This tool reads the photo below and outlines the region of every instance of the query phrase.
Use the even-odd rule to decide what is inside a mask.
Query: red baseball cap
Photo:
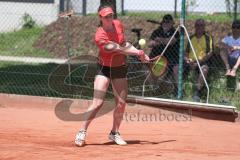
[[[99,15],[102,17],[104,17],[110,14],[114,14],[114,13],[111,7],[108,7],[104,8],[99,11]]]

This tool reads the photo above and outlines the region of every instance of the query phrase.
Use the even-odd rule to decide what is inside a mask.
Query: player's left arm
[[[127,42],[124,46],[112,41],[109,41],[104,47],[105,51],[107,51],[109,53],[117,52],[121,54],[132,55],[140,56],[144,54],[144,51],[140,50],[139,50],[132,45],[131,43]]]

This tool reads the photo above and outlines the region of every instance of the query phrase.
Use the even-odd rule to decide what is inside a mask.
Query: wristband
[[[145,54],[143,50],[138,50],[140,51],[136,54],[139,56],[141,56]]]

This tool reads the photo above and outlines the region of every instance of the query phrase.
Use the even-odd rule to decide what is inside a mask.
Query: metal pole
[[[83,0],[82,3],[82,12],[83,16],[86,16],[87,12],[87,0]]]
[[[237,8],[238,0],[234,0],[234,20],[238,19],[237,18],[237,10],[238,6]]]
[[[124,15],[125,15],[124,6],[124,0],[121,0],[121,14]]]
[[[66,10],[69,11],[70,9],[70,0],[67,0],[66,3]]]
[[[69,78],[69,82],[71,85],[71,65],[69,59],[70,61],[70,55],[71,57],[70,52],[70,41],[69,26],[69,21],[70,17],[69,16],[65,16],[67,17],[64,17],[65,21],[65,28],[66,42],[67,52],[68,66]]]
[[[177,0],[174,0],[174,18],[177,18]]]
[[[60,7],[59,10],[60,8],[60,13],[64,11],[64,0],[60,0]]]
[[[181,26],[184,26],[185,20],[186,11],[185,2],[187,1],[183,0],[182,1],[182,5],[180,21],[180,41],[179,58],[179,62],[178,79],[178,94],[177,98],[180,99],[182,98],[183,94],[183,67],[184,51],[184,28]]]

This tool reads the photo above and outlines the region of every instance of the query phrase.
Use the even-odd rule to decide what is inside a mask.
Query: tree
[[[231,16],[231,4],[230,0],[225,0],[226,6],[226,11],[229,16]]]
[[[238,19],[237,18],[237,12],[238,4],[238,0],[234,0],[234,20]]]
[[[240,1],[240,0],[225,0],[226,7],[226,11],[229,16],[231,17],[232,16],[232,12],[235,20],[237,18],[238,8]]]
[[[179,1],[175,0],[173,1],[175,1],[174,6],[174,17],[177,18],[177,2]]]

